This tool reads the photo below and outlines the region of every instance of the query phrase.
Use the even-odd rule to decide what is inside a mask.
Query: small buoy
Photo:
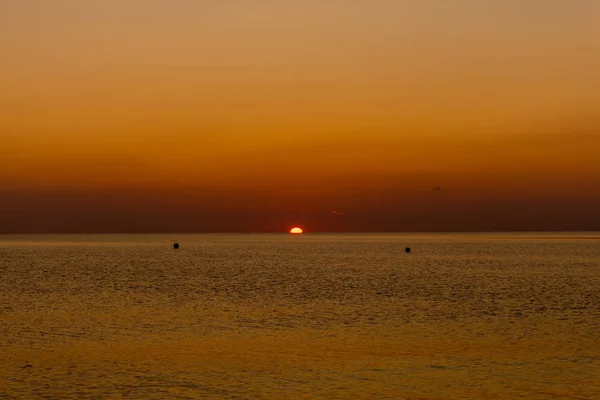
[[[411,253],[411,249],[410,247],[406,247],[405,252],[407,253],[405,254],[409,254]]]
[[[179,243],[174,243],[173,248],[175,249],[179,249],[180,246]]]

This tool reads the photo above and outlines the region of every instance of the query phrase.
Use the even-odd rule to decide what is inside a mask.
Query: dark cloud
[[[0,233],[78,233],[113,232],[284,232],[293,224],[304,226],[312,232],[444,231],[521,230],[539,231],[550,230],[600,230],[600,196],[566,196],[562,198],[545,196],[533,198],[503,199],[493,195],[479,198],[450,196],[441,204],[430,196],[406,193],[401,191],[387,195],[380,193],[358,194],[350,198],[336,200],[348,202],[343,213],[351,218],[338,217],[342,212],[332,209],[331,218],[323,218],[323,209],[328,206],[302,198],[275,196],[250,202],[239,193],[215,193],[199,191],[196,195],[170,192],[120,193],[114,191],[87,193],[42,192],[33,191],[0,191]]]

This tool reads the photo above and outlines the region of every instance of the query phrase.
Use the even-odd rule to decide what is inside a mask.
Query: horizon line
[[[110,232],[0,232],[0,236],[17,235],[228,235],[237,234],[242,235],[246,234],[250,235],[265,234],[280,234],[289,235],[288,231],[213,231],[182,232],[168,231],[162,232],[158,231],[154,232],[125,232],[114,231]],[[318,234],[478,234],[489,233],[487,234],[500,233],[504,234],[511,233],[517,233],[521,234],[534,233],[571,233],[583,233],[587,234],[594,233],[600,233],[600,230],[467,230],[465,231],[304,231],[303,235]]]

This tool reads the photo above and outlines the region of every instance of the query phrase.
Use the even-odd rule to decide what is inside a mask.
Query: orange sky
[[[88,2],[73,0],[5,0],[0,5],[0,232],[283,231],[298,223],[309,231],[512,230],[600,230],[600,78],[600,3],[594,0],[412,1],[242,1],[144,0]]]

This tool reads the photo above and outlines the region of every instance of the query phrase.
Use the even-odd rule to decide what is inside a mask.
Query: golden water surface
[[[0,237],[0,399],[194,399],[198,398],[237,399],[600,399],[600,234],[523,235],[312,235],[101,235]],[[174,239],[182,243],[179,251],[172,248]],[[411,255],[404,254],[406,244],[414,249]]]

